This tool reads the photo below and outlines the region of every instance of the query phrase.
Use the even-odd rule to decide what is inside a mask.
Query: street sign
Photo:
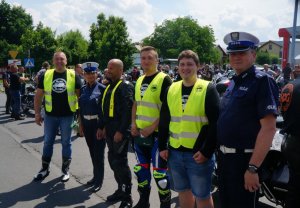
[[[34,67],[34,59],[32,58],[28,58],[24,59],[24,64],[26,68],[30,68]]]
[[[9,60],[8,61],[8,65],[14,64],[17,65],[21,65],[21,59],[11,59]]]
[[[14,50],[10,50],[9,53],[13,60],[14,59],[15,59],[18,53],[18,51]]]

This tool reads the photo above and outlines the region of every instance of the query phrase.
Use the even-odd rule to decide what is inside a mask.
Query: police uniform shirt
[[[182,146],[176,149],[177,151],[190,152],[194,152],[200,151],[205,157],[210,158],[215,151],[216,141],[216,125],[219,114],[219,96],[217,91],[213,84],[209,82],[207,89],[205,100],[205,112],[207,116],[209,123],[208,125],[204,125],[199,133],[195,144],[193,149],[189,149]],[[159,136],[159,151],[166,150],[168,145],[169,131],[169,125],[171,120],[169,107],[167,101],[168,88],[165,95],[161,110],[159,128],[158,134]],[[184,110],[190,94],[194,86],[186,87],[182,84],[182,108],[184,112]],[[172,148],[170,145],[169,147],[171,150]]]
[[[88,84],[87,84],[80,89],[80,93],[79,102],[80,112],[81,116],[86,115],[98,115],[99,118],[103,117],[102,116],[102,106],[101,108],[102,103],[102,99],[103,93],[105,89],[105,86],[97,82],[91,86]]]
[[[66,71],[62,73],[61,73],[54,71],[52,85],[52,111],[50,112],[45,111],[47,115],[56,116],[68,116],[73,115],[73,113],[70,108],[68,101],[68,98],[66,86]],[[38,87],[40,89],[44,89],[44,75],[46,74],[42,74],[39,78]],[[80,79],[78,75],[75,75],[75,89],[80,89],[81,87],[81,83]]]
[[[284,121],[284,125],[283,128],[284,132],[292,135],[298,137],[300,137],[300,133],[299,129],[300,125],[300,77],[285,86],[282,90],[281,94],[280,99],[281,106],[280,107],[283,117]]]
[[[267,115],[272,114],[277,115],[278,99],[279,95],[278,88],[274,80],[270,76],[263,72],[256,70],[254,66],[237,76],[234,76],[221,101],[220,108],[220,116],[217,125],[217,130],[218,144],[221,145],[232,148],[245,149],[254,149],[256,138],[261,127],[260,123],[260,119],[264,118]]]

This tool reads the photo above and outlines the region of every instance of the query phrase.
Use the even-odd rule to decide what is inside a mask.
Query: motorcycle
[[[34,110],[34,100],[35,92],[35,88],[33,84],[30,84],[26,87],[25,94],[21,96],[21,107],[23,111],[23,113],[27,113],[30,110]]]

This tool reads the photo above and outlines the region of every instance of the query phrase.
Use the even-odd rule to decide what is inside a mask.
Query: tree
[[[267,64],[271,63],[270,62],[270,57],[268,52],[264,52],[261,51],[257,52],[256,63],[260,65]]]
[[[27,54],[30,49],[30,56],[35,59],[35,67],[36,69],[40,69],[41,65],[44,61],[49,61],[49,63],[52,59],[53,55],[57,48],[57,43],[55,37],[55,32],[54,32],[48,27],[44,27],[42,23],[40,22],[34,30],[28,30],[23,34],[21,38],[21,42],[20,51],[22,51],[22,54],[25,58]]]
[[[156,25],[153,33],[148,37],[143,40],[143,45],[150,45],[158,49],[159,55],[163,58],[174,58],[178,57],[179,53],[184,50],[189,49],[195,51],[198,55],[201,62],[216,62],[218,58],[217,50],[215,50],[214,45],[215,40],[214,35],[213,29],[209,26],[205,26],[201,27],[193,18],[188,16],[186,17],[179,17],[175,19],[171,20],[166,20],[160,25]]]
[[[90,28],[90,41],[88,50],[89,54],[89,59],[98,62],[100,69],[105,69],[109,60],[113,58],[117,58],[122,60],[124,64],[124,70],[126,70],[133,65],[133,60],[132,55],[135,50],[128,33],[126,23],[123,18],[113,16],[109,16],[107,20],[103,13],[100,13],[97,17],[97,23],[93,23]]]
[[[2,0],[0,4],[0,40],[5,40],[10,44],[14,44],[19,45],[21,36],[28,30],[32,30],[33,28],[33,21],[31,15],[26,13],[26,11],[20,6],[12,6],[4,1],[5,0]]]
[[[88,57],[88,51],[87,53],[88,47],[88,41],[84,39],[84,38],[80,31],[79,30],[73,31],[72,30],[58,36],[57,39],[59,49],[60,49],[66,53],[68,60],[68,64],[73,65],[75,65],[84,61],[87,61]]]
[[[270,55],[270,60],[271,64],[279,64],[279,57],[277,55],[271,54]]]

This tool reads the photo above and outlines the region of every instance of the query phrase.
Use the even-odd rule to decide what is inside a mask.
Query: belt
[[[220,148],[219,148],[222,153],[225,154],[241,153],[252,153],[253,151],[253,149],[242,149],[230,148],[223,145],[221,145]]]
[[[91,120],[98,119],[98,115],[83,115],[83,118],[86,120]]]

